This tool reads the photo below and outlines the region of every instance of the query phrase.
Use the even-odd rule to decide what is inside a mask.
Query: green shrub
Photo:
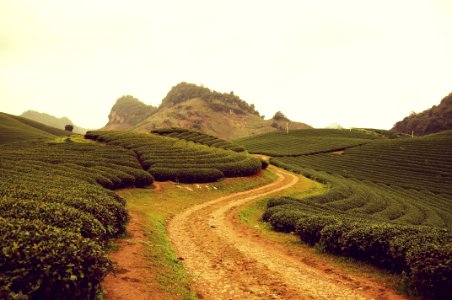
[[[45,224],[57,227],[80,234],[84,237],[94,239],[104,240],[106,237],[106,231],[104,227],[94,216],[65,205],[58,203],[49,203],[33,200],[7,199],[0,199],[0,216],[6,218],[19,218],[29,220],[42,220]]]
[[[298,211],[281,210],[276,212],[269,217],[269,222],[275,230],[283,232],[291,232],[295,231],[295,223],[299,220],[306,218],[307,216],[305,213]]]
[[[19,219],[6,219],[0,217],[0,253],[0,299],[13,299],[26,296],[32,299],[94,299],[97,288],[100,282],[111,269],[111,264],[98,244],[92,240],[84,238],[79,234],[47,225],[38,220],[30,221]]]
[[[222,172],[216,169],[201,168],[197,169],[192,168],[188,169],[178,169],[158,167],[151,167],[148,171],[152,174],[155,179],[159,181],[171,181],[185,183],[198,183],[215,182],[225,177]]]

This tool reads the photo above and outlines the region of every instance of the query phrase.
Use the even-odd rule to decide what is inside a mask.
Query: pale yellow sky
[[[96,129],[107,123],[109,110],[117,98],[125,94],[130,94],[149,104],[158,105],[172,86],[182,81],[203,84],[212,89],[225,92],[233,91],[243,99],[254,104],[260,112],[270,118],[279,109],[292,119],[305,122],[316,127],[323,127],[337,121],[342,126],[388,128],[412,111],[422,111],[437,103],[452,90],[452,0],[393,0],[373,1],[359,0],[229,1],[201,0],[180,1],[20,0],[0,0],[0,111],[17,114],[30,109],[70,118],[78,125]]]

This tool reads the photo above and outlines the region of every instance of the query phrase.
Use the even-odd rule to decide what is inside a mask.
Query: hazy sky
[[[0,0],[0,111],[15,114],[31,109],[59,116],[67,116],[80,126],[96,128],[106,125],[110,108],[118,97],[128,93],[148,104],[158,105],[172,86],[182,81],[201,84],[221,92],[232,91],[248,102],[255,104],[258,110],[268,118],[280,109],[291,119],[322,128],[336,121],[344,126],[388,128],[412,111],[421,111],[435,104],[452,91],[452,1],[448,0],[371,0],[330,0],[259,1],[243,0],[138,1],[60,0]]]

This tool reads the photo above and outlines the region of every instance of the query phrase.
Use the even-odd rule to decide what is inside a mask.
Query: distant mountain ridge
[[[22,117],[56,128],[62,130],[64,130],[66,125],[73,125],[74,127],[73,132],[75,133],[84,134],[86,133],[86,129],[80,127],[75,125],[74,124],[69,118],[65,117],[58,118],[52,115],[31,110],[28,110],[21,114],[21,118]]]
[[[27,140],[44,139],[52,139],[59,137],[69,136],[71,133],[67,131],[62,130],[22,117],[8,114],[0,112],[0,145],[3,144]]]
[[[160,128],[167,128],[174,127],[198,130],[227,140],[259,134],[278,130],[293,129],[304,129],[312,127],[304,123],[291,121],[282,114],[283,118],[276,114],[274,118],[265,121],[253,105],[246,102],[232,92],[222,93],[189,83],[181,82],[172,88],[165,97],[158,108],[147,105],[134,98],[125,103],[121,96],[112,108],[109,117],[109,121],[103,129],[108,130],[118,130],[150,131]],[[140,108],[143,113],[138,115],[130,112],[130,107]]]
[[[394,131],[409,134],[413,133],[416,135],[424,135],[442,131],[452,129],[452,93],[442,99],[439,105],[436,105],[420,113],[412,113],[401,121],[397,122],[391,130]]]

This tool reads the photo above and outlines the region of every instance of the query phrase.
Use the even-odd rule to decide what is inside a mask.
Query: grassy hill
[[[450,232],[452,226],[452,131],[415,138],[385,138],[385,132],[367,130],[356,135],[347,136],[345,131],[305,130],[286,135],[269,134],[242,140],[252,151],[276,155],[269,161],[273,164],[304,175],[325,184],[325,193],[305,198],[293,198],[287,197],[270,199],[263,219],[269,222],[275,230],[296,233],[302,241],[334,254],[346,256],[371,263],[403,275],[404,289],[414,296],[429,299],[444,299],[450,296],[449,283],[452,279],[452,236]],[[364,145],[349,148],[358,142]],[[335,151],[339,146],[346,148],[341,151]]]
[[[71,134],[69,132],[45,125],[41,123],[21,117],[15,116],[0,112],[0,144],[2,144],[19,141],[25,140],[38,139],[40,138],[45,139],[53,138],[61,136],[67,136]]]
[[[75,125],[74,124],[71,120],[66,117],[57,118],[57,117],[50,115],[46,113],[42,113],[35,111],[29,110],[21,114],[21,117],[23,117],[43,124],[56,128],[60,129],[64,129],[66,125],[74,125],[73,131],[74,133],[85,134],[86,130],[86,129],[80,127]]]
[[[263,119],[252,104],[247,103],[232,93],[221,93],[202,87],[187,83],[180,83],[171,89],[157,110],[153,112],[143,119],[133,118],[121,108],[113,107],[109,117],[110,121],[103,129],[108,130],[129,130],[147,132],[157,129],[174,127],[192,129],[227,140],[269,132],[285,129],[288,121],[290,129],[303,129],[311,127],[303,123],[287,120]],[[133,125],[130,119],[137,121]],[[114,116],[122,116],[120,119]]]
[[[252,153],[258,153],[273,156],[288,156],[308,154],[323,152],[329,152],[367,143],[382,136],[374,131],[368,130],[359,130],[355,129],[351,131],[343,129],[306,129],[302,130],[289,130],[289,133],[279,131],[235,140],[234,142],[243,146]]]
[[[452,93],[442,99],[439,105],[436,105],[420,113],[412,113],[401,121],[397,122],[391,130],[408,134],[414,133],[416,135],[423,135],[452,129]]]

